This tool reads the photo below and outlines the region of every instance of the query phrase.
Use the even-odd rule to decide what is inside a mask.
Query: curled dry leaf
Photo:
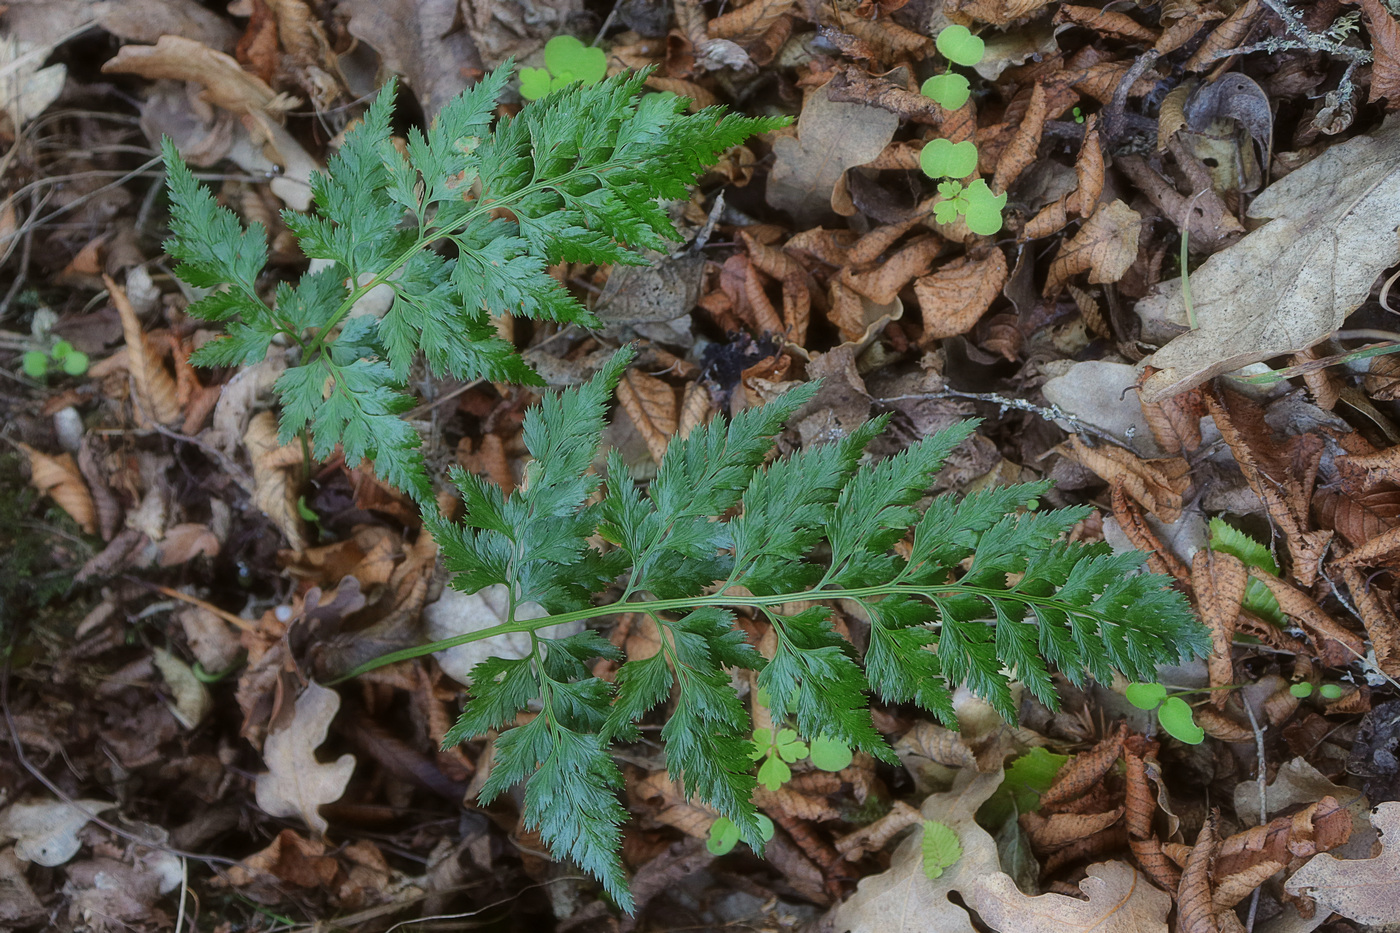
[[[315,751],[326,739],[330,725],[340,705],[340,696],[334,691],[311,681],[297,699],[291,720],[278,730],[270,731],[264,742],[263,755],[270,771],[256,777],[255,794],[258,807],[271,816],[282,817],[299,816],[319,837],[326,832],[329,823],[317,812],[320,805],[338,800],[343,794],[355,767],[355,757],[347,753],[329,765],[317,761]]]
[[[1311,897],[1321,911],[1334,911],[1361,924],[1380,925],[1400,922],[1400,842],[1400,802],[1390,801],[1376,806],[1370,821],[1381,833],[1381,854],[1371,859],[1342,860],[1327,854],[1317,854],[1285,883],[1285,889],[1290,895]]]
[[[1391,116],[1378,132],[1339,143],[1266,189],[1250,206],[1249,217],[1274,219],[1213,256],[1191,274],[1191,292],[1198,327],[1173,339],[1146,361],[1160,370],[1144,383],[1144,398],[1154,402],[1246,365],[1306,348],[1337,330],[1347,316],[1366,299],[1379,273],[1400,260],[1393,219],[1400,209],[1400,119]],[[1186,315],[1179,279],[1162,285],[1139,305],[1139,313],[1185,323]]]
[[[16,841],[14,852],[19,859],[48,867],[60,866],[72,859],[82,846],[77,834],[91,819],[90,814],[98,814],[117,805],[101,800],[81,799],[70,802],[56,800],[24,799],[13,803],[0,813],[0,842]]]
[[[1400,24],[1379,0],[1358,0],[1365,15],[1374,55],[1368,104],[1383,98],[1387,100],[1387,111],[1400,110]]]
[[[128,368],[135,388],[142,415],[153,419],[161,424],[170,425],[182,419],[175,380],[165,368],[161,353],[143,331],[139,319],[124,290],[105,274],[103,280],[120,318],[127,349]]]
[[[1060,770],[1053,785],[1041,797],[1041,806],[1051,808],[1078,798],[1097,785],[1121,755],[1127,734],[1124,724],[1091,749],[1078,755]]]
[[[1033,88],[1027,109],[1011,138],[1000,154],[990,186],[994,193],[1000,194],[1007,191],[1027,168],[1035,162],[1047,115],[1047,99],[1045,89],[1041,83],[1037,83]]]
[[[1111,34],[1132,40],[1151,43],[1157,41],[1157,34],[1134,20],[1126,14],[1089,7],[1066,4],[1055,13],[1056,23],[1069,22],[1097,32]]]
[[[964,334],[971,330],[1001,292],[1008,275],[1007,260],[1000,249],[992,248],[980,260],[969,256],[960,257],[915,281],[914,290],[922,313],[924,328],[922,343]]]
[[[1051,0],[945,0],[943,7],[946,14],[960,14],[978,21],[1000,26],[1032,16],[1048,4]]]
[[[252,467],[254,485],[253,502],[281,531],[293,551],[303,551],[306,546],[304,524],[297,508],[298,494],[293,479],[292,464],[300,464],[303,455],[291,445],[279,446],[276,415],[263,410],[249,421],[243,439]]]
[[[1208,413],[1199,389],[1194,389],[1155,403],[1142,402],[1141,408],[1144,418],[1159,446],[1170,453],[1181,454],[1194,451],[1200,446],[1202,439],[1200,421]],[[1150,369],[1144,373],[1144,378],[1152,374]]]
[[[670,439],[678,430],[677,400],[673,388],[662,380],[633,368],[625,372],[616,389],[618,400],[645,441],[653,462],[660,463]]]
[[[840,280],[844,286],[879,305],[888,305],[894,302],[899,292],[913,280],[927,272],[933,260],[937,258],[944,249],[945,241],[938,236],[927,234],[911,240],[874,269],[867,272],[855,273],[849,267],[841,271]]]
[[[1375,590],[1371,581],[1356,568],[1348,566],[1343,569],[1343,577],[1371,642],[1378,666],[1381,671],[1394,678],[1400,678],[1400,620],[1384,596]]]
[[[711,38],[745,40],[758,38],[789,12],[795,0],[756,0],[750,3],[709,20],[705,29]]]
[[[1343,667],[1364,656],[1364,644],[1358,636],[1344,627],[1324,611],[1310,596],[1287,582],[1252,567],[1249,574],[1265,584],[1278,601],[1282,611],[1297,621],[1313,643],[1323,664],[1334,667]]]
[[[1170,575],[1180,583],[1189,588],[1191,580],[1189,569],[1168,545],[1163,543],[1132,501],[1122,483],[1115,483],[1111,491],[1110,502],[1114,517],[1135,548],[1147,555],[1147,563],[1151,572]]]
[[[828,98],[826,85],[813,90],[807,97],[797,124],[797,138],[781,137],[773,142],[775,160],[768,182],[766,198],[772,207],[789,212],[802,225],[806,226],[830,209],[830,196],[846,169],[875,159],[891,140],[900,120],[896,114],[861,103],[834,102]]]
[[[1125,274],[1137,255],[1142,219],[1140,215],[1120,199],[1100,206],[1071,239],[1062,244],[1050,266],[1043,295],[1049,298],[1057,295],[1071,276],[1083,272],[1089,272],[1089,282],[1099,284],[1116,282]]]
[[[1170,524],[1180,518],[1183,501],[1182,497],[1190,485],[1190,464],[1182,458],[1143,460],[1127,449],[1111,445],[1094,448],[1087,446],[1078,435],[1071,435],[1068,454],[1111,484],[1121,484],[1126,492],[1163,522]]]
[[[740,236],[746,247],[752,266],[780,281],[782,288],[783,311],[782,316],[783,326],[781,330],[791,342],[801,345],[805,344],[810,315],[811,298],[808,288],[806,270],[784,250],[761,243],[745,231],[740,231]]]
[[[1213,647],[1207,662],[1211,686],[1221,688],[1234,685],[1232,650],[1234,634],[1248,579],[1248,573],[1244,563],[1232,554],[1201,547],[1192,558],[1192,584],[1202,621],[1210,629]],[[1222,708],[1229,699],[1229,693],[1219,688],[1211,699],[1217,708]]]
[[[1209,875],[1218,845],[1215,827],[1217,816],[1212,812],[1206,818],[1183,868],[1177,894],[1178,916],[1178,927],[1181,933],[1219,933]]]
[[[1221,843],[1214,867],[1216,877],[1225,877],[1247,871],[1261,862],[1270,861],[1288,864],[1293,858],[1304,858],[1336,848],[1350,840],[1353,824],[1350,812],[1333,797],[1326,796],[1309,806],[1290,815],[1280,816],[1261,826],[1255,826],[1229,837]]]
[[[836,840],[835,847],[850,861],[857,861],[866,854],[880,850],[893,838],[907,828],[923,821],[920,812],[902,800],[896,800],[889,812],[882,817]]]
[[[1115,823],[1123,816],[1124,808],[1120,807],[1110,811],[1099,813],[1056,813],[1044,816],[1037,812],[1022,813],[1021,821],[1033,843],[1041,849],[1061,848],[1107,828]]]
[[[29,462],[31,473],[30,483],[41,493],[50,496],[87,534],[96,534],[98,529],[96,508],[90,492],[75,461],[70,454],[65,453],[55,457],[43,453],[23,443],[17,443],[18,447],[25,455]]]

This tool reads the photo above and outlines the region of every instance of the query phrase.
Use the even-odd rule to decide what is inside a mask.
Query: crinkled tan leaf
[[[1334,332],[1367,297],[1380,272],[1400,260],[1394,217],[1400,213],[1400,119],[1391,116],[1377,132],[1337,144],[1265,190],[1250,206],[1249,216],[1274,219],[1213,256],[1191,273],[1191,294],[1198,327],[1173,339],[1145,362],[1160,370],[1144,384],[1144,398],[1152,402],[1254,362],[1302,350]],[[1179,279],[1162,285],[1146,299],[1155,318],[1186,321]]]
[[[52,47],[37,45],[6,35],[0,35],[0,106],[9,116],[13,129],[17,130],[42,112],[60,96],[66,80],[67,70],[63,63],[40,68],[53,51]]]
[[[709,37],[713,38],[736,39],[755,39],[763,34],[792,8],[794,0],[755,0],[749,3],[711,19],[706,26]]]
[[[1213,644],[1211,656],[1207,660],[1211,687],[1224,688],[1234,685],[1232,651],[1234,634],[1249,575],[1244,564],[1232,554],[1201,547],[1194,556],[1192,563],[1192,583],[1202,621],[1210,630]],[[1229,696],[1226,689],[1217,689],[1212,701],[1217,708],[1223,707]]]
[[[1378,667],[1385,673],[1392,677],[1400,678],[1400,620],[1391,606],[1386,594],[1355,567],[1348,566],[1343,569],[1343,577],[1372,644]]]
[[[999,194],[1007,191],[1027,168],[1035,162],[1038,148],[1042,137],[1047,116],[1047,100],[1044,85],[1038,81],[1034,86],[1026,112],[1021,118],[1011,138],[999,156],[990,186],[993,192]]]
[[[1096,284],[1118,282],[1137,256],[1142,217],[1120,199],[1100,206],[1071,239],[1063,243],[1051,264],[1043,294],[1048,297],[1056,296],[1070,277],[1083,272],[1089,272],[1089,282]]]
[[[31,483],[40,493],[48,495],[88,534],[97,533],[97,516],[93,499],[78,467],[71,455],[66,453],[53,457],[38,451],[26,444],[18,443],[19,449],[25,453],[31,467]]]
[[[678,427],[677,401],[674,390],[664,381],[633,368],[625,373],[616,390],[618,400],[645,441],[654,462],[660,463],[672,436],[676,434]]]
[[[978,886],[967,894],[968,902],[990,928],[1007,933],[1077,933],[1082,930],[1097,933],[1167,933],[1166,918],[1171,907],[1171,897],[1154,886],[1132,866],[1117,860],[1089,865],[1085,877],[1078,885],[1085,899],[1052,893],[1032,897],[1021,892],[1009,875],[999,872],[987,875]]]
[[[124,289],[105,274],[103,280],[120,318],[127,349],[128,366],[142,413],[161,424],[170,425],[182,419],[175,380],[165,368],[160,352],[143,331],[135,310],[128,299]]]
[[[252,467],[254,485],[253,500],[256,507],[266,515],[282,533],[293,551],[303,551],[306,546],[304,524],[297,508],[298,494],[290,466],[301,462],[303,455],[290,444],[283,447],[277,443],[278,429],[276,415],[264,410],[253,416],[242,438]],[[295,460],[290,459],[295,452]]]
[[[1360,638],[1337,622],[1303,591],[1280,579],[1251,567],[1250,575],[1265,584],[1276,598],[1283,612],[1296,619],[1317,647],[1322,661],[1329,666],[1343,667],[1364,656],[1364,646]]]
[[[942,7],[946,14],[959,13],[976,20],[994,25],[1005,25],[1013,21],[1030,17],[1048,4],[1051,0],[946,0]]]
[[[1382,98],[1387,99],[1387,110],[1400,110],[1400,24],[1379,0],[1358,0],[1365,16],[1374,56],[1368,102],[1373,103]]]
[[[343,794],[355,767],[355,757],[347,753],[341,756],[333,763],[323,764],[316,759],[315,751],[326,739],[330,725],[340,705],[339,694],[311,681],[297,699],[292,719],[282,729],[269,733],[264,743],[263,756],[269,771],[256,777],[255,794],[258,807],[271,816],[282,817],[299,816],[319,836],[325,833],[329,823],[317,812],[320,805],[338,800]]]
[[[97,814],[112,808],[115,804],[100,800],[80,799],[70,803],[58,800],[28,799],[17,801],[0,813],[0,842],[16,840],[15,853],[20,859],[48,867],[62,865],[74,857],[82,846],[77,834],[90,820],[89,814]]]
[[[153,45],[125,45],[102,67],[103,73],[130,73],[153,80],[164,79],[195,82],[205,88],[203,96],[209,103],[237,114],[259,114],[278,119],[299,103],[296,99],[276,92],[258,77],[243,69],[234,58],[194,40],[172,35],[164,35]]]
[[[1180,517],[1183,502],[1182,497],[1190,485],[1190,464],[1178,457],[1147,460],[1138,457],[1129,450],[1108,444],[1095,448],[1088,447],[1076,434],[1070,437],[1069,454],[1109,483],[1122,483],[1125,490],[1138,502],[1164,522],[1170,524]]]
[[[944,249],[945,241],[931,233],[913,239],[872,270],[858,273],[848,268],[842,270],[840,278],[843,284],[859,294],[880,305],[887,305],[893,302],[901,290],[917,277],[927,272],[933,260],[937,258]]]
[[[926,342],[961,335],[971,330],[1001,292],[1009,273],[1005,256],[1000,249],[992,249],[980,261],[967,257],[960,257],[915,281],[914,288],[923,318],[924,328],[922,340]]]
[[[1370,820],[1381,833],[1382,854],[1370,859],[1342,860],[1328,854],[1317,854],[1287,881],[1285,888],[1291,895],[1312,897],[1320,911],[1334,911],[1358,923],[1380,925],[1400,922],[1400,829],[1400,802],[1390,801],[1379,804]]]

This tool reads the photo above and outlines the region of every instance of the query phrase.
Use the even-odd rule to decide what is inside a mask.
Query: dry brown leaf
[[[1367,21],[1374,57],[1371,74],[1371,86],[1367,103],[1373,103],[1382,98],[1387,99],[1387,110],[1394,111],[1400,108],[1400,24],[1378,0],[1359,0]]]
[[[220,551],[220,541],[206,525],[195,523],[179,523],[167,529],[158,546],[158,562],[160,566],[167,567],[183,564],[201,555],[214,558]]]
[[[980,259],[964,256],[947,263],[931,274],[917,278],[914,288],[923,318],[924,330],[920,343],[926,345],[934,340],[961,335],[971,330],[1001,292],[1008,276],[1006,257],[1000,249],[992,248]]]
[[[1353,827],[1351,813],[1332,796],[1325,796],[1316,802],[1290,815],[1280,816],[1263,825],[1258,825],[1233,835],[1221,843],[1215,865],[1216,877],[1224,877],[1242,872],[1263,861],[1289,862],[1294,858],[1303,858],[1336,848],[1349,840]]]
[[[808,288],[806,270],[784,250],[761,243],[746,231],[740,231],[740,237],[746,248],[752,266],[781,282],[783,299],[782,330],[789,340],[799,345],[804,345],[810,317],[811,298]]]
[[[1021,822],[1032,842],[1041,849],[1061,848],[1107,828],[1117,822],[1125,812],[1123,806],[1113,810],[1101,813],[1056,813],[1045,815],[1033,811],[1021,815]]]
[[[372,47],[382,57],[384,69],[400,74],[413,89],[427,115],[432,118],[444,104],[466,88],[469,70],[483,68],[482,56],[472,38],[482,36],[482,31],[462,29],[461,24],[462,13],[456,0],[346,0],[338,5],[338,13],[348,17],[347,29],[351,35]],[[544,11],[534,14],[536,22],[555,19]],[[522,37],[516,33],[510,40],[518,45]]]
[[[869,18],[849,13],[836,4],[824,4],[820,7],[822,20],[857,38],[875,52],[882,59],[893,60],[924,57],[933,51],[934,41],[929,35],[905,27],[887,18]]]
[[[1116,35],[1124,38],[1145,42],[1156,42],[1157,34],[1123,13],[1066,4],[1055,13],[1056,23],[1070,22],[1098,32]]]
[[[1067,454],[1111,484],[1121,484],[1124,490],[1159,519],[1169,524],[1180,517],[1183,501],[1182,497],[1190,485],[1191,464],[1179,457],[1150,460],[1141,459],[1129,450],[1111,445],[1094,448],[1087,446],[1078,435],[1071,435]]]
[[[1400,547],[1400,527],[1389,529],[1364,543],[1338,561],[1340,566],[1347,567],[1386,565],[1394,564],[1396,557],[1395,553]]]
[[[1376,926],[1400,922],[1400,824],[1400,802],[1388,801],[1376,806],[1370,821],[1380,832],[1381,853],[1370,859],[1342,860],[1328,854],[1318,854],[1288,879],[1284,888],[1290,895],[1311,897],[1321,911],[1334,911],[1358,923]]]
[[[1115,732],[1106,737],[1092,749],[1076,756],[1060,770],[1053,785],[1041,797],[1041,807],[1054,807],[1080,797],[1099,782],[1121,755],[1126,737],[1126,726],[1120,725]]]
[[[632,368],[625,373],[617,388],[618,400],[645,441],[655,463],[660,463],[670,439],[678,430],[678,416],[676,396],[671,386],[662,380]]]
[[[259,78],[243,69],[233,57],[214,50],[197,41],[165,34],[153,45],[126,45],[119,48],[117,55],[103,65],[102,72],[136,74],[151,80],[164,79],[195,82],[205,88],[203,98],[212,104],[237,114],[259,114],[280,121],[285,113],[301,103],[294,98],[276,92]]]
[[[1210,629],[1213,645],[1212,652],[1207,661],[1211,687],[1224,688],[1234,685],[1232,650],[1236,624],[1243,600],[1249,574],[1243,562],[1231,554],[1202,547],[1194,556],[1192,564],[1192,583],[1202,621]],[[1222,708],[1229,699],[1229,692],[1218,688],[1211,700],[1217,708]]]
[[[1355,567],[1346,567],[1343,571],[1343,578],[1372,644],[1378,667],[1389,676],[1400,679],[1400,620],[1383,595],[1374,589],[1370,580]]]
[[[1259,0],[1247,0],[1235,9],[1201,44],[1183,66],[1186,71],[1201,71],[1214,64],[1217,53],[1240,46],[1244,43],[1261,11]],[[1171,48],[1181,47],[1192,36],[1202,23],[1221,18],[1219,11],[1207,7],[1182,17],[1169,32],[1175,32],[1177,26],[1182,28],[1173,38],[1180,41]],[[1163,55],[1167,53],[1166,42],[1158,46]]]
[[[999,194],[1007,191],[1027,168],[1035,162],[1038,148],[1042,137],[1047,116],[1047,98],[1044,86],[1039,82],[1033,88],[1026,112],[998,159],[990,186],[994,193]]]
[[[291,829],[284,829],[265,849],[251,855],[229,868],[226,875],[215,880],[216,886],[229,885],[236,887],[244,887],[256,881],[259,875],[269,875],[281,882],[307,888],[315,888],[329,885],[339,872],[339,866],[334,857],[326,856],[324,842],[304,838]]]
[[[945,0],[943,7],[946,14],[960,14],[978,21],[1000,26],[1031,16],[1048,4],[1051,0]]]
[[[1122,483],[1115,483],[1112,489],[1110,500],[1114,517],[1135,548],[1147,555],[1147,564],[1151,572],[1170,575],[1189,589],[1191,579],[1189,570],[1171,548],[1162,543],[1133,503]]]
[[[710,38],[747,40],[759,37],[789,12],[793,5],[793,0],[752,0],[752,2],[710,20],[705,27]]]
[[[1075,162],[1077,188],[1067,196],[1066,207],[1068,211],[1080,216],[1089,216],[1097,207],[1103,190],[1105,169],[1100,134],[1097,127],[1098,114],[1092,114],[1086,119],[1084,141]]]
[[[869,853],[879,851],[892,839],[910,826],[920,823],[922,818],[918,810],[901,800],[896,800],[889,812],[879,819],[837,839],[833,845],[850,861],[857,861]]]
[[[251,418],[242,439],[252,467],[254,485],[253,498],[255,506],[266,515],[283,534],[293,551],[303,551],[306,546],[304,524],[297,508],[298,495],[289,466],[302,463],[302,453],[291,445],[279,446],[277,418],[272,412],[263,411]]]
[[[1248,726],[1236,721],[1212,706],[1199,706],[1194,709],[1193,716],[1197,723],[1207,735],[1228,743],[1254,742],[1254,731]]]
[[[77,465],[70,454],[64,453],[56,457],[49,456],[23,443],[17,443],[18,448],[27,456],[31,472],[30,482],[41,494],[48,495],[88,534],[96,534],[98,529],[96,508],[91,494]]]
[[[1178,917],[1178,929],[1183,933],[1218,933],[1219,929],[1210,885],[1209,872],[1219,843],[1215,828],[1217,816],[1211,812],[1206,818],[1184,866],[1177,893]]]
[[[1170,453],[1181,454],[1195,451],[1200,446],[1202,439],[1200,421],[1208,412],[1199,390],[1194,390],[1154,403],[1143,403],[1141,407],[1144,418],[1159,446]],[[1144,372],[1144,379],[1153,372],[1149,369]]]
[[[120,317],[124,338],[126,342],[128,367],[143,414],[161,424],[170,425],[182,419],[175,380],[165,368],[161,354],[152,341],[142,330],[139,319],[124,290],[105,274],[103,280]]]
[[[1050,267],[1043,295],[1048,298],[1057,296],[1070,276],[1088,271],[1091,284],[1116,283],[1127,271],[1136,257],[1142,217],[1120,199],[1100,206],[1071,239],[1061,245]]]
[[[1144,384],[1144,399],[1156,401],[1251,363],[1300,350],[1333,333],[1354,309],[1366,300],[1379,273],[1400,261],[1400,249],[1391,220],[1400,210],[1400,118],[1390,117],[1378,132],[1339,143],[1266,189],[1249,207],[1249,217],[1274,219],[1210,258],[1191,274],[1192,300],[1198,327],[1171,340],[1146,361],[1160,370]],[[1161,285],[1138,305],[1138,314],[1185,324],[1186,314],[1179,279]]]
[[[340,705],[340,696],[334,691],[313,682],[308,684],[296,701],[292,717],[282,728],[271,730],[264,741],[263,756],[269,771],[256,777],[255,794],[258,807],[271,816],[280,817],[298,816],[320,837],[326,832],[329,823],[317,812],[320,805],[338,800],[344,792],[355,766],[355,756],[346,753],[331,764],[323,764],[316,759],[315,751],[326,739],[330,725]]]
[[[775,160],[768,181],[766,198],[770,206],[789,212],[800,225],[807,226],[830,209],[831,194],[847,168],[866,163],[877,157],[889,143],[899,123],[898,115],[863,103],[834,102],[828,98],[827,85],[812,90],[806,99],[797,126],[797,137],[781,137],[773,142]]]
[[[844,286],[880,305],[887,305],[893,302],[901,290],[912,281],[927,272],[931,264],[943,250],[946,241],[932,234],[925,234],[911,240],[873,270],[859,273],[853,272],[849,267],[841,271],[840,280]]]
[[[1339,624],[1305,593],[1285,581],[1252,567],[1250,576],[1260,580],[1270,589],[1284,612],[1298,621],[1313,643],[1323,663],[1333,667],[1345,667],[1365,654],[1363,642],[1357,635]]]

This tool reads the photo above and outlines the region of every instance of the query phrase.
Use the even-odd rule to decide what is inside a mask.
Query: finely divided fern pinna
[[[878,417],[841,440],[765,463],[785,420],[812,397],[815,385],[799,386],[768,405],[716,420],[671,442],[645,495],[615,450],[607,459],[606,486],[592,468],[612,390],[633,354],[624,347],[590,383],[548,398],[527,413],[523,436],[533,458],[522,489],[511,495],[482,478],[457,470],[452,477],[466,505],[461,521],[428,518],[457,588],[470,592],[498,583],[508,587],[511,615],[504,625],[388,657],[407,657],[509,631],[532,633],[533,653],[524,659],[489,659],[472,670],[472,698],[446,740],[449,745],[515,724],[520,711],[539,711],[527,724],[500,732],[483,802],[524,780],[526,820],[552,848],[594,874],[624,908],[631,903],[618,853],[625,811],[616,798],[623,779],[608,750],[614,741],[632,739],[644,714],[665,703],[669,716],[661,732],[669,772],[686,790],[732,821],[746,842],[761,851],[762,833],[753,803],[752,725],[727,669],[754,669],[776,723],[791,715],[804,737],[828,737],[893,764],[893,752],[871,723],[869,698],[916,705],[953,725],[950,686],[964,683],[1011,720],[1013,677],[1054,706],[1051,665],[1073,680],[1154,677],[1158,665],[1209,652],[1209,636],[1164,577],[1138,573],[1142,555],[1064,540],[1089,507],[1033,512],[1047,482],[988,489],[960,499],[947,494],[918,509],[944,458],[975,428],[972,422],[949,428],[877,464],[862,463],[863,449],[886,425]],[[662,630],[660,653],[629,661],[595,631],[555,640],[534,635],[547,626],[620,612],[646,613]],[[869,619],[869,640],[863,656],[833,630],[829,607],[817,605],[786,615],[785,605],[815,601],[844,605]],[[734,623],[737,609],[771,624],[777,641],[774,657],[765,661]],[[591,675],[593,659],[623,660],[613,685]],[[517,622],[515,606],[540,603],[551,615]],[[621,593],[597,607],[593,597],[622,580]]]
[[[411,362],[420,351],[433,374],[543,385],[513,347],[498,336],[490,315],[507,313],[546,321],[588,324],[595,320],[546,270],[557,261],[643,264],[634,248],[661,249],[677,235],[659,199],[684,199],[689,184],[726,149],[788,121],[727,115],[717,106],[686,115],[684,98],[655,93],[639,97],[646,73],[624,73],[591,86],[573,85],[527,105],[517,116],[494,120],[494,109],[514,70],[507,62],[442,108],[425,134],[410,128],[404,155],[390,138],[395,85],[386,86],[312,185],[315,214],[284,211],[281,217],[307,257],[331,264],[279,289],[269,305],[255,287],[267,259],[266,231],[257,223],[246,230],[198,184],[169,139],[163,144],[172,202],[171,237],[165,244],[181,280],[212,292],[188,308],[193,316],[226,322],[226,334],[200,348],[192,360],[199,365],[256,364],[279,337],[300,349],[300,358],[275,384],[282,404],[281,441],[308,430],[314,457],[324,459],[340,444],[349,465],[371,458],[380,477],[432,510],[433,490],[414,429],[399,417],[414,404],[406,388]],[[359,300],[381,285],[393,290],[393,302],[382,318],[354,313]]]

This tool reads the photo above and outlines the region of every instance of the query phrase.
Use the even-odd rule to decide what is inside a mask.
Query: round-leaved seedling
[[[975,144],[970,141],[955,142],[940,138],[929,141],[924,147],[920,156],[921,169],[932,178],[948,177],[958,179],[964,178],[976,170],[978,155]]]
[[[955,65],[971,66],[980,63],[985,53],[985,44],[982,39],[973,35],[967,27],[955,24],[943,28],[936,39],[936,47],[939,53]]]
[[[921,94],[933,100],[945,109],[954,110],[963,106],[970,97],[970,83],[966,77],[952,72],[927,78],[921,87]]]

